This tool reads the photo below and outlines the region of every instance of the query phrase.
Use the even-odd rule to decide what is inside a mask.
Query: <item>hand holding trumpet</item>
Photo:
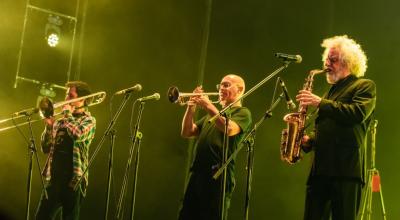
[[[196,106],[199,106],[210,114],[210,112],[219,112],[207,96],[210,95],[215,95],[211,93],[204,93],[202,86],[199,86],[194,89],[192,93],[179,93],[179,90],[175,87],[171,87],[168,91],[168,97],[171,102],[176,103],[182,105],[187,105],[186,111],[183,118],[182,125],[181,135],[184,137],[190,137],[198,135],[199,130],[194,122],[194,114],[196,110]],[[219,93],[214,93],[217,94]]]
[[[209,96],[205,95],[204,91],[202,88],[202,86],[197,86],[193,92],[194,95],[192,96],[190,98],[188,104],[190,106],[197,106],[197,105],[204,109],[205,109],[211,104],[212,106],[212,103],[208,97]],[[199,95],[195,95],[196,93],[199,93]]]

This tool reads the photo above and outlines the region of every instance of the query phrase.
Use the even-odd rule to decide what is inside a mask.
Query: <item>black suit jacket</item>
[[[376,102],[376,87],[374,82],[370,80],[358,78],[354,75],[350,75],[331,87],[330,91],[322,99],[318,109],[318,115],[315,121],[315,125],[314,136],[311,140],[311,145],[314,152],[314,157],[310,177],[318,176],[322,176],[357,179],[363,181],[365,172],[364,163],[364,158],[367,133]]]

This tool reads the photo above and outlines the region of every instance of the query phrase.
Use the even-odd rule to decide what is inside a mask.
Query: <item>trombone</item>
[[[13,125],[1,128],[1,125],[0,127],[0,132],[3,131],[31,123],[42,120],[45,118],[55,117],[62,114],[62,107],[69,104],[84,100],[88,104],[83,107],[93,106],[101,103],[105,100],[106,96],[106,92],[102,91],[101,92],[93,93],[89,95],[84,96],[69,100],[65,101],[58,102],[53,104],[49,98],[45,97],[40,100],[38,107],[34,108],[27,109],[14,113],[11,117],[6,119],[0,120],[0,125],[10,121],[13,121],[23,117],[32,115],[39,112],[40,118],[41,119],[37,119],[25,122],[18,123],[14,123]]]
[[[167,95],[170,102],[173,103],[178,104],[182,106],[187,105],[192,105],[192,104],[189,99],[194,96],[219,96],[219,94],[218,92],[200,93],[185,93],[179,92],[178,88],[173,86],[168,89]],[[218,100],[216,101],[212,101],[212,103],[217,103],[220,101]]]

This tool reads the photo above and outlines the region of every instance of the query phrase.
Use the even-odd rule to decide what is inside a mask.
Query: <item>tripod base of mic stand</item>
[[[370,220],[372,216],[372,211],[373,193],[379,193],[380,198],[380,202],[382,214],[382,219],[386,220],[386,212],[383,199],[382,188],[380,183],[380,179],[379,172],[378,170],[374,168],[367,171],[367,177],[366,188],[363,194],[362,211],[360,215],[360,220],[361,220],[365,219]]]

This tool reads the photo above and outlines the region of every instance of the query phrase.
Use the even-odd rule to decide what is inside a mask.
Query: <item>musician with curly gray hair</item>
[[[360,203],[362,187],[365,181],[365,152],[367,131],[369,127],[375,107],[376,99],[376,84],[371,80],[362,78],[367,68],[367,58],[360,45],[348,36],[344,35],[325,39],[321,45],[325,49],[323,56],[324,67],[327,71],[326,75],[327,81],[331,86],[329,91],[321,97],[309,91],[301,90],[295,98],[304,106],[315,106],[318,110],[318,115],[315,121],[314,132],[304,136],[302,147],[305,152],[314,151],[313,162],[307,183],[304,220],[329,219],[329,215],[334,220],[341,220],[356,219]]]

